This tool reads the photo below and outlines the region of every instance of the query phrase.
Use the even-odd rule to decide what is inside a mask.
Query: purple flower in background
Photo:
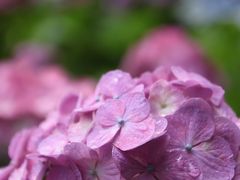
[[[82,78],[80,81],[72,81],[67,74],[60,67],[52,65],[45,65],[49,60],[49,56],[46,51],[41,49],[41,47],[33,47],[34,51],[28,49],[32,47],[25,47],[18,51],[16,57],[9,61],[1,64],[0,69],[0,79],[2,84],[0,88],[0,96],[2,100],[0,104],[0,118],[14,120],[22,117],[40,119],[45,118],[47,114],[55,109],[59,102],[59,99],[70,93],[78,93],[81,88],[81,94],[88,96],[93,93],[95,86],[94,81]]]
[[[151,71],[162,65],[167,66],[179,66],[191,71],[198,73],[216,82],[216,72],[212,66],[205,57],[197,45],[189,39],[183,30],[179,28],[175,27],[168,27],[161,29],[156,29],[151,32],[139,42],[128,50],[122,63],[122,69],[130,73],[134,76],[138,76],[143,73],[147,71]]]
[[[23,46],[17,50],[15,57],[9,61],[2,62],[0,66],[0,79],[1,83],[0,90],[0,129],[4,136],[0,142],[1,147],[4,147],[8,143],[15,132],[24,128],[31,127],[40,123],[41,120],[45,119],[48,114],[57,108],[62,98],[63,98],[67,95],[73,97],[65,103],[63,104],[68,104],[61,107],[61,113],[66,113],[66,107],[73,106],[75,107],[74,103],[70,104],[76,98],[68,94],[79,94],[85,98],[94,93],[95,83],[93,80],[86,78],[81,78],[79,81],[71,80],[69,76],[58,66],[49,64],[51,53],[45,48],[38,46],[30,45],[32,46]]]

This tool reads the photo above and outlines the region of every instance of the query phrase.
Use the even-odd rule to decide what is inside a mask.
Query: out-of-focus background
[[[84,76],[89,76],[93,78],[99,78],[101,74],[109,70],[118,68],[125,57],[130,48],[147,36],[151,32],[156,29],[167,27],[181,28],[186,34],[186,36],[198,45],[206,58],[218,72],[217,77],[224,86],[226,90],[226,100],[240,116],[240,0],[137,0],[0,0],[0,58],[2,62],[10,61],[14,58],[26,55],[26,47],[28,47],[28,53],[34,51],[36,56],[42,56],[51,54],[52,63],[58,64],[68,72],[72,77],[76,78]],[[41,47],[41,50],[36,50],[36,47]]]

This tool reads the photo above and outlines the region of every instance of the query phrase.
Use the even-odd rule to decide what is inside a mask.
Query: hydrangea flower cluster
[[[186,71],[179,67],[166,67],[162,66],[152,72],[147,72],[136,78],[132,78],[129,74],[119,70],[111,71],[103,75],[98,83],[94,93],[90,96],[77,95],[71,94],[63,99],[58,109],[49,114],[48,118],[37,127],[21,131],[13,139],[9,147],[10,165],[0,170],[0,179],[59,180],[153,180],[161,179],[168,180],[239,180],[239,163],[240,131],[238,125],[238,118],[224,100],[224,90],[219,86],[213,84],[198,74]]]

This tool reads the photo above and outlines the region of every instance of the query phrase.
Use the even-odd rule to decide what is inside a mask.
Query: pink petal
[[[117,148],[115,147],[113,147],[113,152],[112,150],[113,158],[114,160],[121,173],[121,174],[124,178],[129,179],[133,178],[134,176],[140,172],[144,171],[144,167],[137,161],[132,158]]]
[[[167,129],[168,123],[167,119],[163,118],[159,118],[155,120],[155,130],[153,138],[156,138],[161,136],[166,133]]]
[[[157,82],[156,82],[150,90],[149,96],[149,100],[151,105],[151,109],[154,115],[163,116],[169,115],[174,113],[179,107],[186,99],[181,91],[165,81],[161,80]]]
[[[20,167],[15,169],[11,174],[8,179],[11,180],[20,180],[27,179],[27,173],[28,175],[27,166],[27,161],[25,160],[21,165]]]
[[[64,98],[60,105],[59,110],[61,114],[66,115],[71,113],[76,106],[78,101],[78,97],[79,99],[78,95],[74,94],[70,94]]]
[[[153,137],[155,129],[155,123],[154,119],[150,118],[148,118],[138,123],[132,122],[130,121],[125,123],[121,130],[119,134],[114,141],[114,145],[120,149],[124,151],[132,149],[137,147],[145,143],[151,139]]]
[[[198,164],[188,156],[185,154],[181,152],[173,151],[174,152],[164,154],[164,156],[162,156],[162,159],[157,169],[157,172],[155,173],[157,178],[167,180],[197,180],[202,178],[200,178],[201,172],[199,168],[198,169]]]
[[[44,156],[53,157],[57,157],[62,154],[65,146],[67,145],[68,141],[67,136],[61,132],[60,131],[56,131],[54,132],[46,138],[44,139],[40,142],[37,150],[40,155]]]
[[[104,126],[112,126],[117,124],[118,122],[118,118],[122,118],[125,110],[125,106],[124,105],[121,101],[117,100],[110,99],[112,100],[107,100],[106,103],[99,108],[96,113],[96,121],[100,124]]]
[[[168,140],[167,136],[163,136],[151,140],[140,146],[134,149],[127,151],[124,152],[127,156],[132,158],[139,162],[142,165],[146,167],[148,163],[150,163],[156,167],[160,164],[163,158],[165,150],[165,148],[167,144],[167,140]]]
[[[15,165],[11,164],[10,165],[6,166],[8,167],[0,168],[0,179],[5,180],[6,179],[7,180],[10,174],[14,171],[15,167]]]
[[[93,127],[93,128],[90,132],[87,138],[87,146],[93,149],[99,148],[100,147],[108,143],[114,138],[118,131],[119,131],[120,127],[117,125],[107,128],[103,128],[97,125]]]
[[[121,71],[119,70],[114,70],[116,71],[111,71],[103,75],[100,80],[97,86],[96,91],[101,95],[103,95],[107,97],[118,97],[125,93],[129,90],[133,88],[135,85],[134,81],[133,80],[129,74]]]
[[[85,140],[86,136],[90,130],[92,125],[92,121],[88,119],[82,118],[79,122],[70,124],[68,130],[67,129],[68,137],[69,141],[72,142],[83,142],[81,141]]]
[[[217,118],[216,119],[216,127],[215,136],[220,136],[224,138],[229,144],[235,157],[237,157],[238,153],[239,153],[240,143],[240,129],[231,121],[223,117],[219,117]]]
[[[25,130],[21,131],[14,136],[9,146],[9,155],[13,162],[18,164],[21,160],[22,159],[24,158],[24,154],[26,153],[26,147],[30,136],[32,131],[30,128],[29,130]]]
[[[169,123],[169,129],[168,131],[171,137],[171,141],[170,142],[173,146],[173,144],[177,144],[181,146],[186,146],[184,145],[189,144],[194,145],[204,141],[209,140],[212,136],[214,132],[215,127],[212,115],[212,110],[208,103],[201,99],[197,98],[193,98],[184,103],[176,113],[172,116],[168,117]]]
[[[216,113],[220,116],[222,116],[236,123],[240,122],[239,121],[239,120],[236,114],[232,109],[227,103],[223,101],[220,105],[221,106],[215,107]]]
[[[47,168],[41,161],[40,162],[38,158],[37,160],[28,160],[28,165],[29,179],[40,180],[42,180],[44,176],[44,174]]]
[[[101,160],[97,166],[97,171],[99,179],[108,180],[120,180],[120,174],[119,170],[113,161],[114,160],[110,157],[106,157]]]
[[[197,160],[202,172],[202,179],[206,179],[219,180],[219,179],[224,180],[232,179],[234,175],[234,171],[236,163],[235,163],[231,149],[228,143],[223,138],[219,137],[216,137],[211,140],[207,142],[202,143],[194,148],[194,155],[196,160]]]
[[[143,93],[131,93],[126,95],[125,95],[119,100],[123,101],[126,107],[126,109],[124,115],[124,119],[134,122],[138,122],[143,120],[148,117],[148,116],[150,112],[150,106],[148,102]]]
[[[71,143],[67,145],[66,145],[64,149],[64,155],[65,155],[71,159],[75,161],[81,161],[81,159],[87,159],[96,158],[97,156],[96,152],[87,147],[85,144],[81,143]]]

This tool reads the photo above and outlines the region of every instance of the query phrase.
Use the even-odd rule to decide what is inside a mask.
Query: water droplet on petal
[[[199,169],[193,165],[194,164],[189,163],[189,170],[188,174],[192,177],[198,177],[200,174],[201,173]]]

